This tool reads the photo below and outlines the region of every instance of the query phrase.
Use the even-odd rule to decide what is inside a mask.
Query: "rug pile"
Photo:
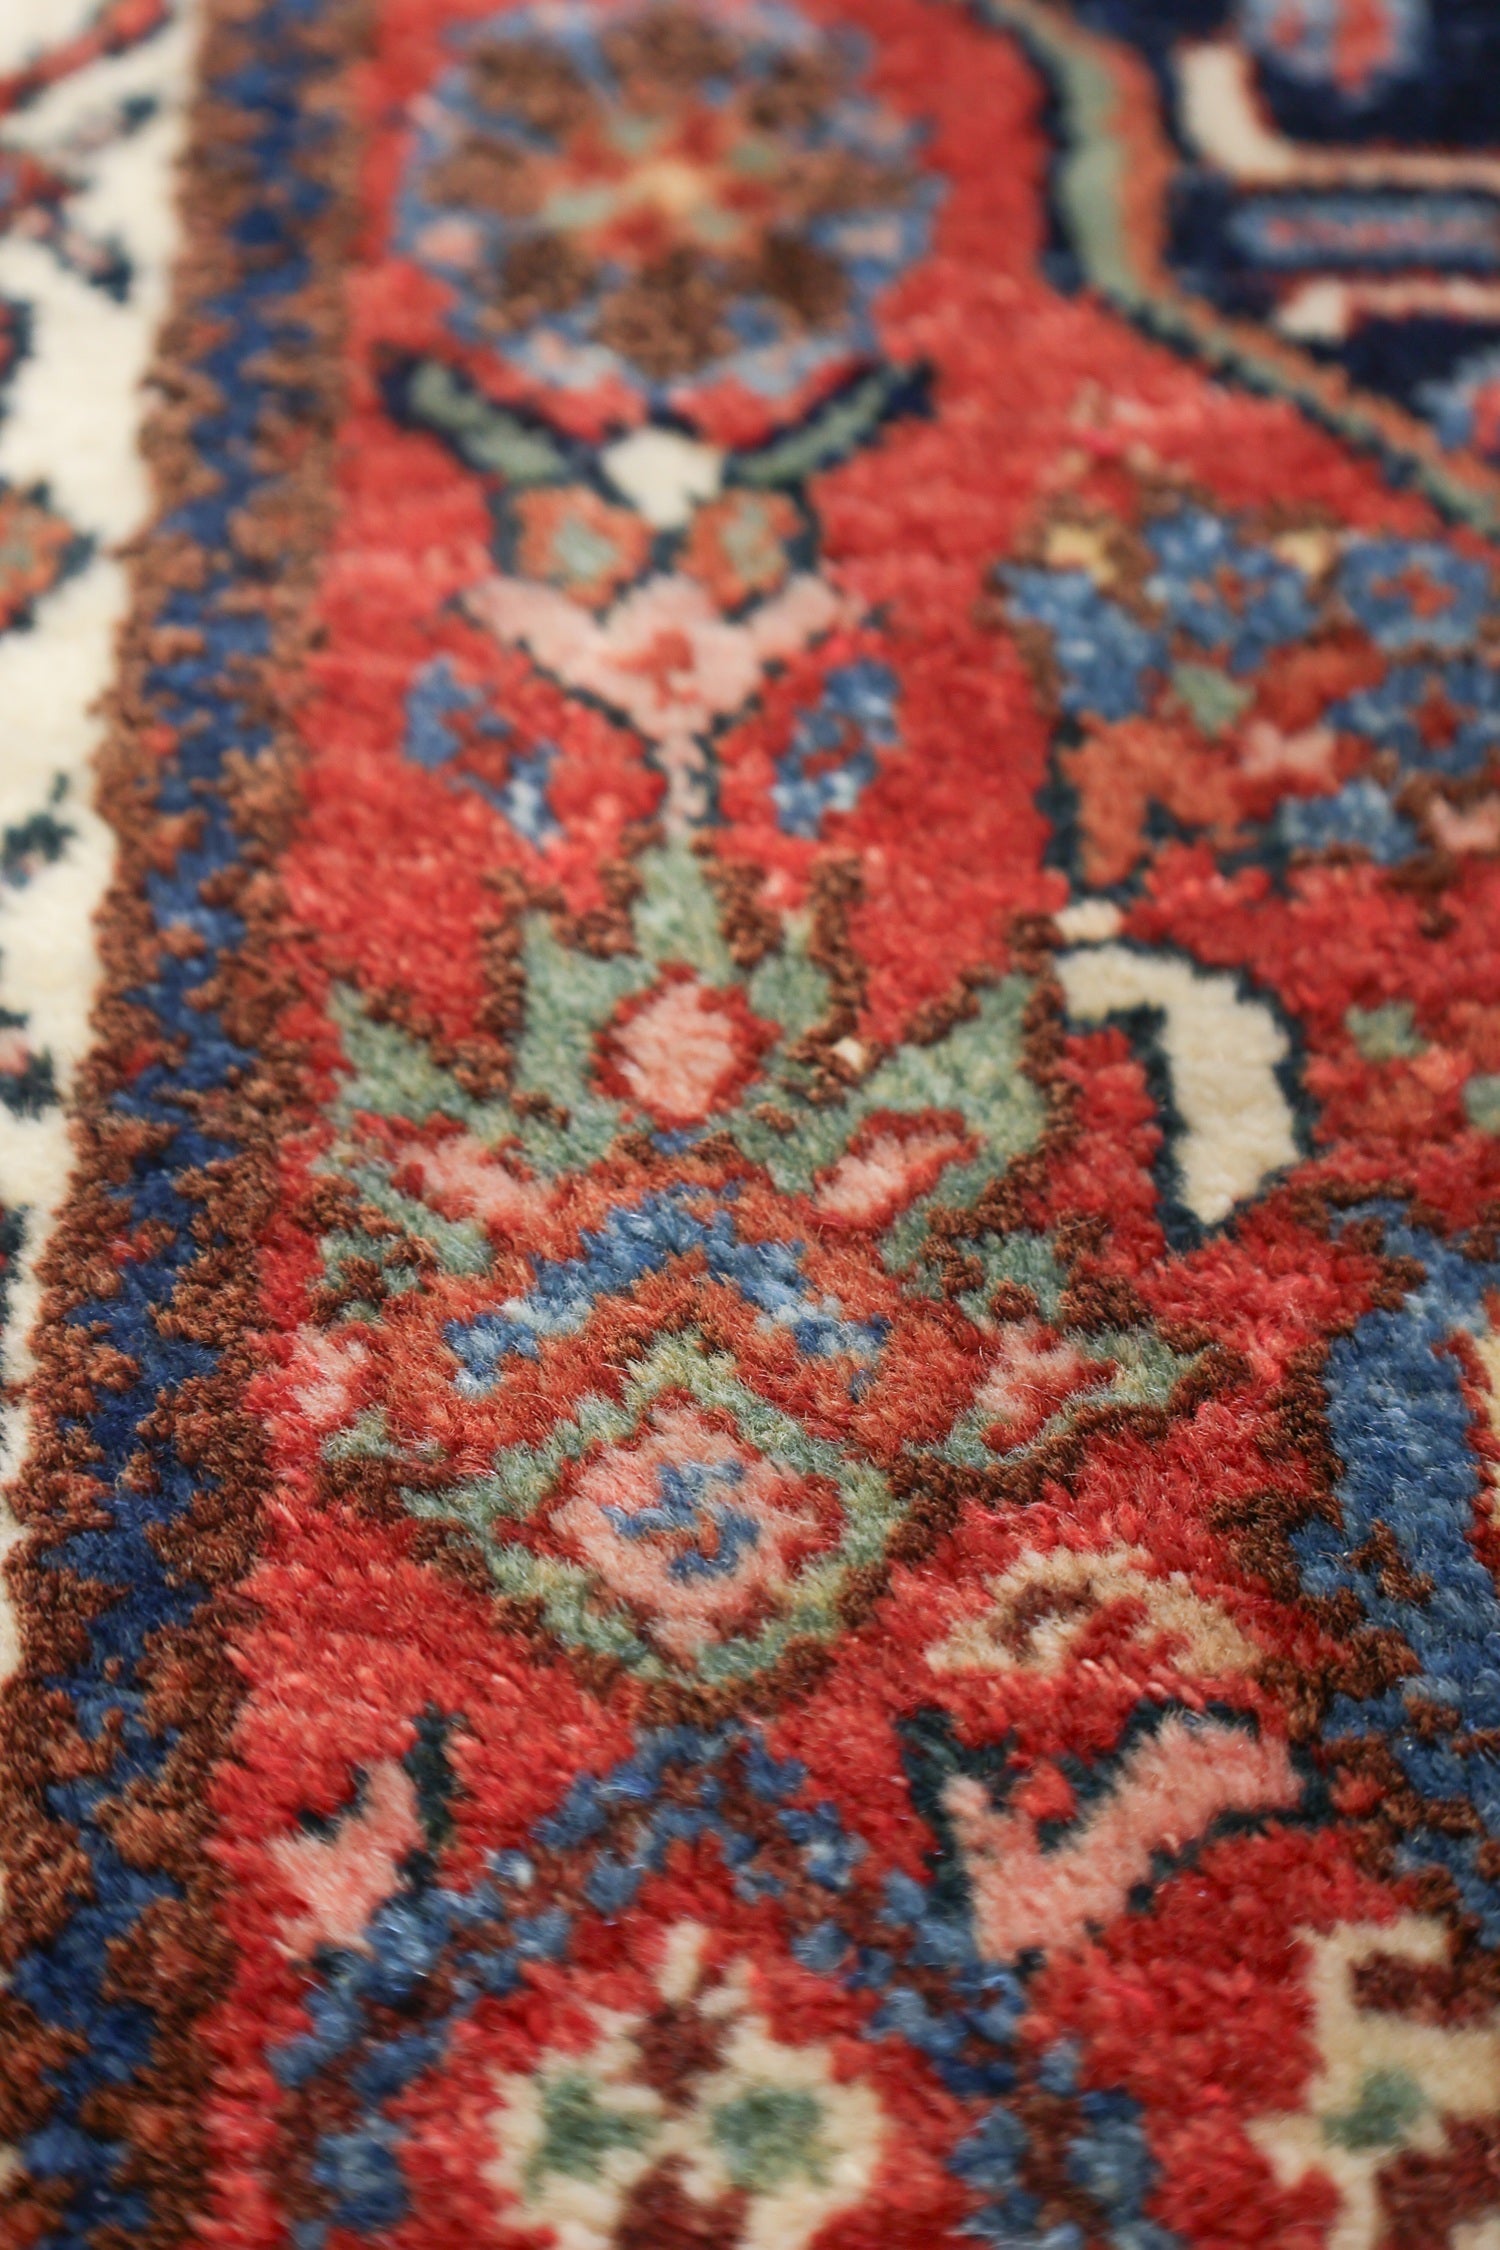
[[[315,0],[64,0],[0,8],[0,1124],[8,1514],[0,1650],[0,2181],[16,2250],[1500,2250],[1500,16],[1487,0],[320,0]]]

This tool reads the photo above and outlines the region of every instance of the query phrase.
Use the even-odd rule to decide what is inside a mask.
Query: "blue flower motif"
[[[1352,781],[1331,798],[1289,799],[1280,806],[1275,824],[1278,840],[1288,848],[1318,852],[1340,845],[1362,847],[1380,864],[1395,865],[1410,857],[1418,848],[1417,832],[1397,813],[1375,781],[1366,778]]]
[[[1151,524],[1145,536],[1158,566],[1145,585],[1148,598],[1162,610],[1173,627],[1207,652],[1224,653],[1236,673],[1252,671],[1273,648],[1293,643],[1311,630],[1313,614],[1301,573],[1272,553],[1241,541],[1222,520],[1199,508],[1184,508]]]
[[[1076,715],[1090,714],[1107,721],[1123,720],[1144,710],[1146,675],[1163,670],[1167,653],[1165,638],[1142,625],[1117,603],[1102,594],[1091,578],[1083,571],[1016,568],[1004,573],[1016,616],[1046,628],[1052,636],[1054,658],[1062,674],[1061,699],[1064,710]]]
[[[1484,562],[1458,553],[1444,544],[1385,538],[1362,538],[1349,543],[1340,563],[1337,587],[1355,618],[1385,650],[1398,653],[1421,647],[1456,650],[1470,646],[1492,599],[1490,571]]]
[[[1444,663],[1414,662],[1395,665],[1380,684],[1357,692],[1331,707],[1326,717],[1331,725],[1366,737],[1379,748],[1395,751],[1405,767],[1458,775],[1476,772],[1500,745],[1500,669],[1467,656]],[[1452,731],[1446,740],[1425,734],[1420,719],[1436,702],[1451,712]]]
[[[1379,15],[1382,39],[1369,42],[1368,53],[1352,61],[1341,33],[1346,24],[1345,0],[1300,0],[1291,8],[1282,0],[1240,0],[1236,12],[1239,30],[1248,47],[1267,62],[1315,88],[1330,101],[1358,110],[1421,67],[1430,37],[1430,0],[1382,0]]]

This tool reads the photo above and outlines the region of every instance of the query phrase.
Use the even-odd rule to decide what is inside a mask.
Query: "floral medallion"
[[[760,0],[753,6],[617,9],[575,4],[513,11],[463,38],[463,59],[435,86],[421,114],[417,158],[402,205],[401,244],[453,292],[449,322],[462,343],[488,347],[528,381],[572,393],[605,392],[614,404],[692,411],[708,397],[783,404],[826,384],[876,348],[870,309],[880,291],[923,254],[938,183],[915,170],[916,133],[861,88],[861,43],[852,35],[823,36],[792,9]]]

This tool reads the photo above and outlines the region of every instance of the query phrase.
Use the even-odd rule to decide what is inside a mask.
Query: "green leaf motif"
[[[1371,2071],[1362,2078],[1356,2103],[1347,2113],[1325,2115],[1321,2120],[1324,2138],[1334,2145],[1353,2151],[1391,2147],[1402,2140],[1430,2106],[1419,2084],[1408,2070],[1399,2068]]]
[[[567,475],[569,464],[563,450],[543,431],[489,400],[455,370],[436,359],[423,358],[408,372],[404,386],[406,408],[412,419],[447,441],[468,467],[502,477],[508,485],[523,487],[551,483]]]
[[[580,2180],[596,2179],[604,2159],[617,2150],[637,2150],[650,2144],[658,2129],[655,2117],[628,2112],[601,2102],[595,2083],[581,2071],[547,2080],[541,2090],[542,2137],[524,2170],[527,2191],[534,2195],[552,2173]]]
[[[884,1113],[956,1112],[978,1147],[973,1161],[954,1167],[899,1224],[884,1248],[888,1268],[899,1272],[918,1259],[932,1210],[964,1208],[1040,1135],[1045,1115],[1042,1097],[1022,1067],[1029,980],[1013,975],[979,992],[976,1012],[929,1046],[897,1049],[838,1102],[814,1101],[794,1051],[829,1009],[829,979],[807,953],[812,938],[806,917],[788,917],[780,946],[747,975],[736,967],[722,934],[718,900],[695,852],[677,844],[645,852],[637,863],[642,888],[632,910],[637,951],[601,959],[564,943],[547,914],[531,912],[523,924],[524,1019],[513,1062],[517,1093],[546,1096],[545,1105],[474,1099],[406,1032],[371,1018],[347,988],[333,1003],[350,1071],[335,1112],[351,1136],[360,1112],[419,1125],[447,1116],[492,1149],[511,1148],[546,1179],[584,1170],[602,1159],[627,1123],[625,1108],[597,1085],[594,1068],[599,1037],[625,1001],[649,989],[667,966],[687,968],[713,990],[740,986],[753,1015],[775,1027],[777,1038],[741,1104],[711,1120],[787,1194],[810,1195],[820,1174],[837,1165],[865,1124]],[[475,1248],[408,1215],[413,1226],[457,1272]],[[760,1115],[768,1099],[792,1122],[788,1131]],[[398,1204],[388,1192],[377,1206],[395,1218]]]
[[[815,2096],[804,2089],[788,2089],[755,2085],[714,2111],[709,2130],[735,2186],[749,2193],[775,2193],[800,2177],[820,2187],[827,2179],[827,2155],[822,2139],[820,2106]]]

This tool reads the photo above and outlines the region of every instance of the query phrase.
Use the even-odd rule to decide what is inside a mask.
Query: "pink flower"
[[[991,1369],[975,1398],[975,1407],[994,1422],[985,1439],[998,1449],[1027,1443],[1071,1396],[1106,1382],[1114,1371],[1109,1363],[1089,1359],[1034,1320],[1023,1321],[1004,1331]]]
[[[916,1131],[878,1130],[866,1136],[823,1178],[813,1203],[822,1217],[850,1226],[874,1230],[887,1226],[896,1215],[933,1186],[946,1166],[964,1155],[970,1147],[965,1133],[954,1127],[938,1124]]]
[[[751,1014],[738,992],[722,993],[704,985],[687,970],[669,970],[661,983],[620,1011],[601,1045],[601,1075],[608,1090],[633,1099],[664,1129],[698,1124],[713,1111],[729,1106],[756,1072],[760,1056],[775,1034]]]
[[[644,1433],[630,1444],[608,1449],[591,1461],[551,1520],[553,1531],[594,1570],[610,1596],[628,1601],[661,1648],[681,1659],[748,1623],[760,1598],[780,1593],[799,1559],[825,1539],[822,1512],[814,1487],[746,1447],[696,1406],[657,1406]]]
[[[374,1910],[395,1889],[400,1862],[424,1841],[413,1784],[400,1762],[386,1758],[370,1771],[359,1809],[344,1818],[330,1839],[309,1832],[276,1838],[269,1847],[281,1878],[304,1910],[283,1918],[280,1938],[289,1951],[306,1955],[319,1943],[369,1951],[366,1927]]]

